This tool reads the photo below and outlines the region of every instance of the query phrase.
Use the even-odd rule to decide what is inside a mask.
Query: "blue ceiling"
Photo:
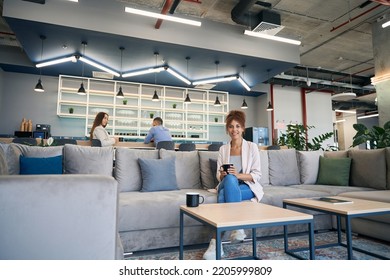
[[[31,67],[7,64],[0,64],[1,68],[6,71],[35,74],[39,74],[40,70],[34,67],[35,63],[77,54],[83,55],[117,72],[123,73],[163,65],[168,65],[177,72],[187,77],[191,81],[222,76],[239,74],[251,87],[262,83],[271,77],[295,66],[296,65],[292,63],[205,49],[185,46],[166,42],[161,42],[93,31],[20,19],[4,17],[21,44],[25,52],[32,63]],[[83,63],[79,61],[75,63],[71,62],[41,68],[42,74],[51,76],[68,75],[92,77],[92,71],[102,71],[85,64],[83,73]],[[157,84],[185,87],[185,83],[164,71],[159,73],[126,78],[114,78],[123,81]],[[213,90],[227,91],[231,94],[254,96],[265,94],[260,90],[247,92],[238,81],[217,83]],[[124,47],[121,70],[121,54],[120,47]],[[41,36],[47,37],[43,42],[43,52]],[[84,51],[82,42],[88,43]],[[220,61],[217,67],[215,61]],[[186,57],[190,57],[187,64]],[[158,52],[158,56],[153,55]]]

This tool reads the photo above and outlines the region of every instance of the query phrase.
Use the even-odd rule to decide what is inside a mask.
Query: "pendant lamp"
[[[220,97],[216,96],[216,99],[214,103],[214,106],[218,107],[222,105],[221,104],[219,100],[219,98]]]
[[[268,102],[268,106],[266,110],[269,111],[273,111],[273,107],[271,103],[272,102]]]
[[[152,98],[152,101],[156,102],[159,101],[159,97],[157,93],[157,90],[154,90],[154,94]],[[156,52],[154,53],[155,57],[155,65],[157,68],[157,58],[159,54],[160,53]],[[157,74],[155,71],[155,86],[157,83]]]
[[[44,90],[41,79],[41,75],[42,71],[40,67],[40,76],[36,85],[34,89],[35,92],[44,92]],[[40,36],[41,42],[41,60],[42,62],[43,52],[43,42],[46,38],[46,37],[42,35]]]
[[[83,81],[84,75],[84,62],[83,60],[82,69],[82,81],[79,89],[78,90],[77,94],[80,95],[86,95],[86,91],[84,87]],[[85,54],[85,48],[87,44],[87,43],[83,41],[82,43],[83,47],[83,57]]]
[[[188,92],[187,91],[186,97],[184,101],[185,104],[191,104],[191,100]],[[186,57],[187,63],[187,79],[188,77],[188,65],[190,58],[191,57]]]
[[[123,93],[122,88],[123,87],[119,86],[119,90],[116,96],[117,98],[122,99],[124,98],[124,94]],[[120,72],[121,77],[122,75],[122,63],[123,55],[124,47],[121,47],[119,48],[121,52],[121,59]]]
[[[241,109],[247,109],[248,107],[247,103],[246,102],[244,98],[243,101],[243,102],[241,106]]]

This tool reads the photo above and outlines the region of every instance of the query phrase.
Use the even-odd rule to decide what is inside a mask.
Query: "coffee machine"
[[[50,134],[51,126],[48,124],[36,124],[36,128],[34,132],[33,130],[33,138],[39,138],[46,139],[50,137],[52,135]]]

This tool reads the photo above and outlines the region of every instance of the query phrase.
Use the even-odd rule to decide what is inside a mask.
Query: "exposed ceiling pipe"
[[[166,15],[171,7],[173,2],[173,0],[166,0],[163,7],[161,11],[161,14]],[[162,19],[158,19],[156,22],[155,27],[155,29],[159,29],[160,28],[162,23]]]
[[[170,8],[169,12],[170,14],[174,14],[175,11],[178,5],[180,4],[181,0],[174,0],[174,1]]]
[[[360,14],[359,14],[356,16],[352,18],[351,18],[347,21],[337,26],[332,28],[330,31],[330,32],[334,31],[351,22],[364,15],[381,6],[383,5],[379,4],[375,6]]]
[[[254,27],[258,25],[260,23],[258,18],[255,16],[250,15],[247,13],[251,7],[255,4],[256,4],[257,0],[242,0],[232,9],[231,14],[231,16],[232,20],[238,24]]]

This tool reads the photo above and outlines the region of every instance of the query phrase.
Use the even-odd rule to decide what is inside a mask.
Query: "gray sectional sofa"
[[[18,158],[22,155],[26,157],[41,157],[62,154],[64,175],[28,175],[38,177],[44,184],[46,176],[53,176],[63,188],[64,183],[60,183],[67,176],[84,176],[81,174],[96,174],[100,176],[114,178],[118,188],[118,212],[116,218],[117,229],[124,251],[129,252],[159,248],[178,246],[179,236],[179,206],[185,204],[185,192],[198,192],[205,197],[205,203],[216,203],[216,194],[208,190],[216,186],[215,163],[219,152],[205,151],[179,152],[163,150],[149,150],[103,147],[88,147],[72,145],[61,147],[32,147],[15,144],[2,144],[0,151],[2,155],[1,170],[2,174],[14,174],[0,177],[0,197],[12,197],[13,189],[4,187],[14,178],[18,181],[20,169]],[[317,151],[303,152],[290,149],[281,150],[259,151],[262,165],[262,182],[265,194],[261,202],[281,207],[284,198],[314,197],[338,195],[390,202],[390,148],[377,150],[355,150],[335,152],[327,152]],[[390,215],[383,215],[353,220],[353,231],[390,242]],[[210,229],[189,218],[185,222],[185,231],[184,238],[185,244],[197,244],[209,242],[211,234]],[[315,229],[325,230],[333,228],[332,219],[329,215],[311,211],[315,216]],[[257,236],[266,236],[282,233],[282,227],[257,229]],[[332,171],[326,170],[326,166],[337,166],[341,161],[344,166],[337,168],[345,172],[339,176]],[[315,184],[321,176],[322,184]],[[79,185],[90,184],[83,180]],[[303,229],[298,227],[291,229],[298,231]],[[0,205],[0,215],[4,208]],[[115,166],[111,165],[115,158]],[[80,195],[88,196],[86,192]]]

